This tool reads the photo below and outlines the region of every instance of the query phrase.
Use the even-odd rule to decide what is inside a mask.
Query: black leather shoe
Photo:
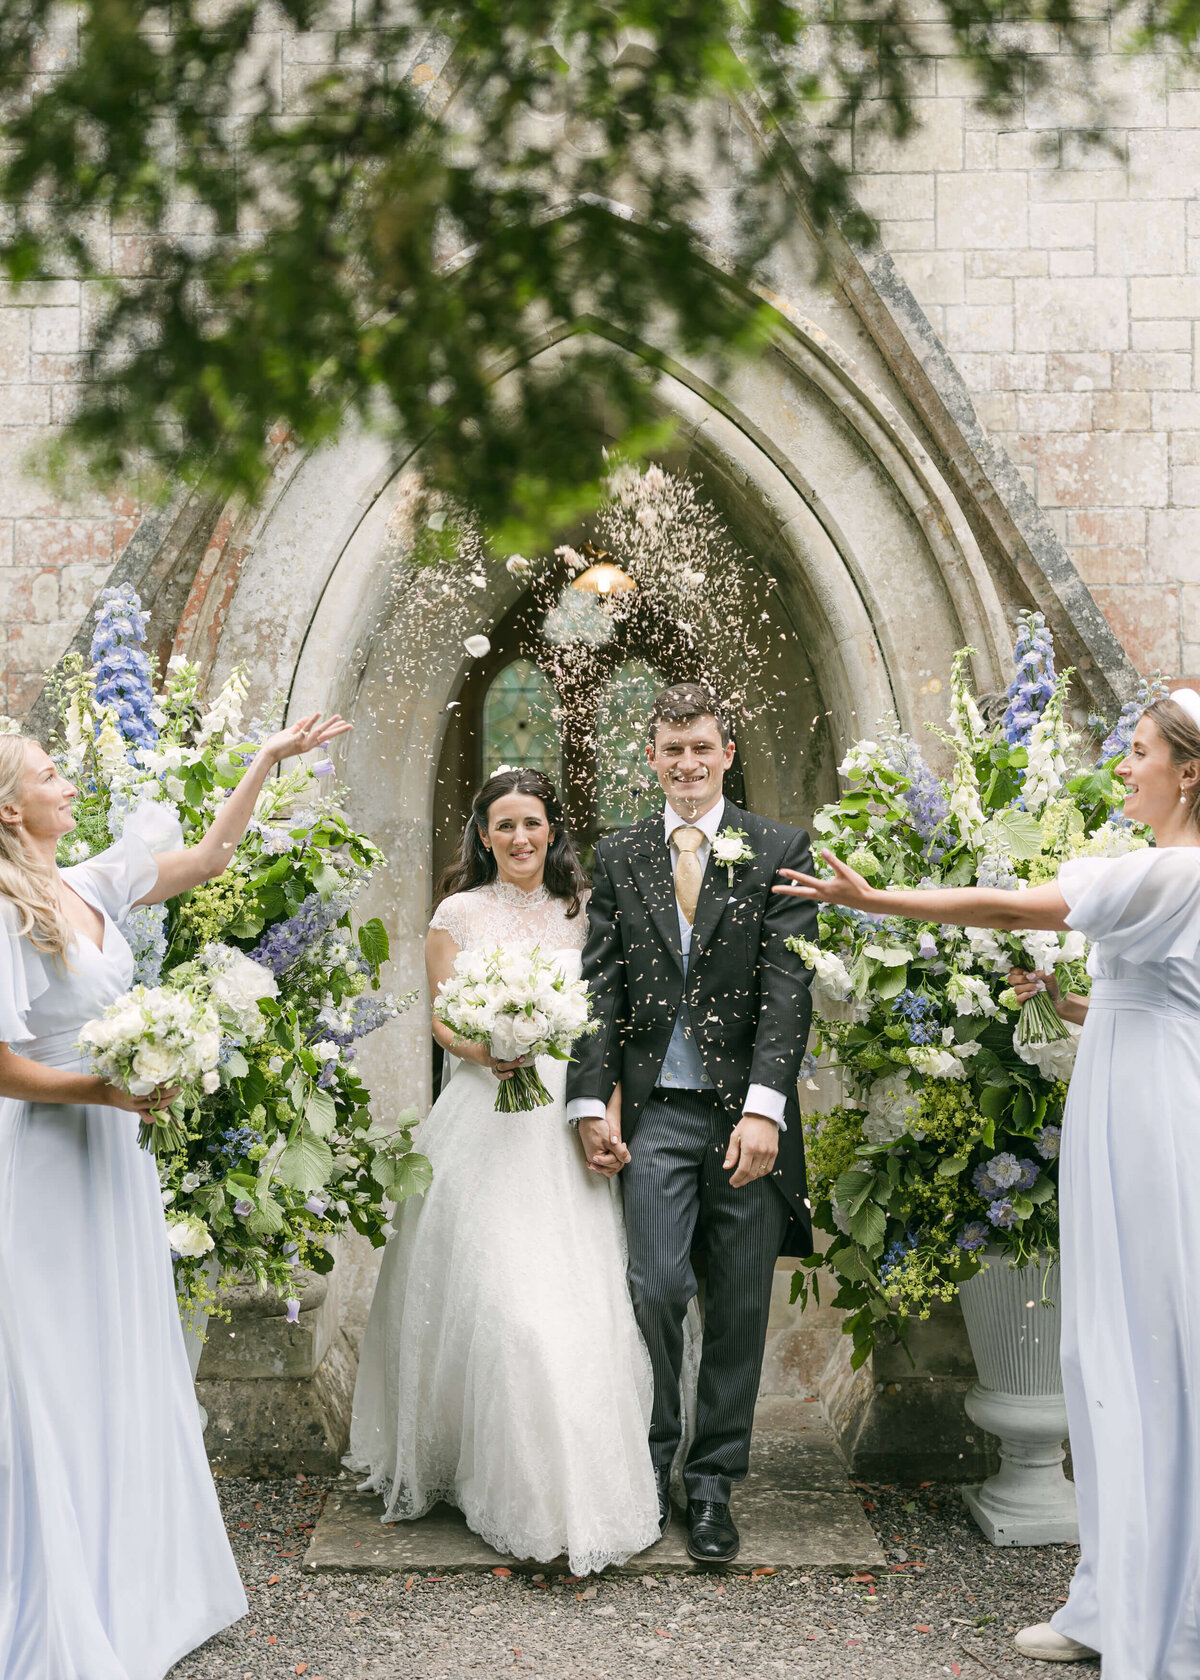
[[[688,1540],[687,1549],[690,1556],[697,1561],[712,1563],[730,1563],[737,1557],[740,1547],[740,1536],[731,1516],[728,1504],[714,1501],[689,1500],[687,1511]]]
[[[672,1516],[672,1507],[669,1488],[670,1480],[670,1469],[655,1472],[658,1495],[660,1526],[660,1535],[665,1534],[670,1524]]]

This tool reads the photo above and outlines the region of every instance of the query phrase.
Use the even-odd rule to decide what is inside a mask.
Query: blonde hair
[[[14,904],[18,914],[20,935],[27,935],[36,949],[64,961],[74,936],[72,927],[61,907],[56,870],[48,870],[34,854],[19,827],[0,820],[0,896]],[[0,807],[20,801],[28,765],[30,747],[39,745],[32,737],[16,734],[0,735]]]

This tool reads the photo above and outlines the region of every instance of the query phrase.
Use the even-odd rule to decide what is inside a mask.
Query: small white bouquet
[[[86,1022],[81,1031],[77,1046],[89,1056],[94,1070],[104,1079],[135,1096],[147,1096],[160,1087],[198,1085],[205,1092],[215,1092],[220,1082],[218,1068],[222,1045],[221,1021],[205,991],[188,987],[138,985],[108,1006],[102,1017]],[[140,1144],[158,1154],[169,1154],[185,1146],[187,1139],[176,1116],[169,1109],[141,1125]]]
[[[461,1038],[489,1045],[491,1055],[503,1063],[528,1059],[508,1080],[500,1080],[495,1103],[497,1112],[523,1112],[547,1105],[552,1099],[534,1064],[539,1055],[569,1061],[576,1038],[597,1029],[591,1018],[586,982],[567,979],[557,965],[543,957],[537,948],[527,954],[490,946],[458,954],[453,975],[441,984],[434,1005],[434,1016]]]

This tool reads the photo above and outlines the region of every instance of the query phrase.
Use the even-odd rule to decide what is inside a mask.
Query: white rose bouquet
[[[527,1064],[499,1083],[495,1104],[497,1112],[525,1112],[547,1105],[552,1099],[534,1064],[540,1055],[568,1061],[576,1038],[597,1029],[592,1021],[586,984],[581,980],[568,980],[554,963],[543,957],[538,949],[524,954],[496,947],[459,953],[453,975],[441,984],[434,1005],[435,1017],[463,1039],[486,1044],[497,1061],[510,1062],[525,1058]]]
[[[221,1021],[205,991],[188,987],[135,987],[108,1006],[102,1017],[86,1022],[78,1039],[79,1048],[89,1055],[93,1069],[106,1080],[133,1095],[147,1096],[162,1086],[197,1086],[210,1093],[221,1083],[218,1068],[222,1046]],[[175,1114],[169,1109],[142,1124],[140,1138],[142,1146],[164,1156],[186,1146],[186,1136]]]

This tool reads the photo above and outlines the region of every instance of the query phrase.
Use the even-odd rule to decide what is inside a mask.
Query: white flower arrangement
[[[502,1062],[526,1061],[510,1078],[499,1082],[495,1105],[497,1112],[525,1112],[548,1104],[552,1099],[534,1064],[540,1055],[568,1061],[577,1037],[595,1030],[585,981],[567,979],[556,964],[542,956],[537,948],[527,954],[493,946],[458,953],[452,976],[441,983],[434,1005],[435,1017],[464,1040],[487,1044],[493,1057]]]
[[[727,869],[729,886],[733,884],[734,869],[754,861],[757,855],[749,845],[745,831],[728,826],[713,837],[711,850],[714,863]]]
[[[78,1045],[89,1057],[95,1073],[134,1096],[148,1096],[165,1086],[198,1086],[205,1091],[216,1090],[222,1042],[220,1018],[205,990],[185,985],[152,987],[137,986],[112,1002],[100,1018],[88,1021],[81,1030]],[[186,1138],[170,1110],[141,1125],[142,1146],[168,1154],[184,1146]]]

